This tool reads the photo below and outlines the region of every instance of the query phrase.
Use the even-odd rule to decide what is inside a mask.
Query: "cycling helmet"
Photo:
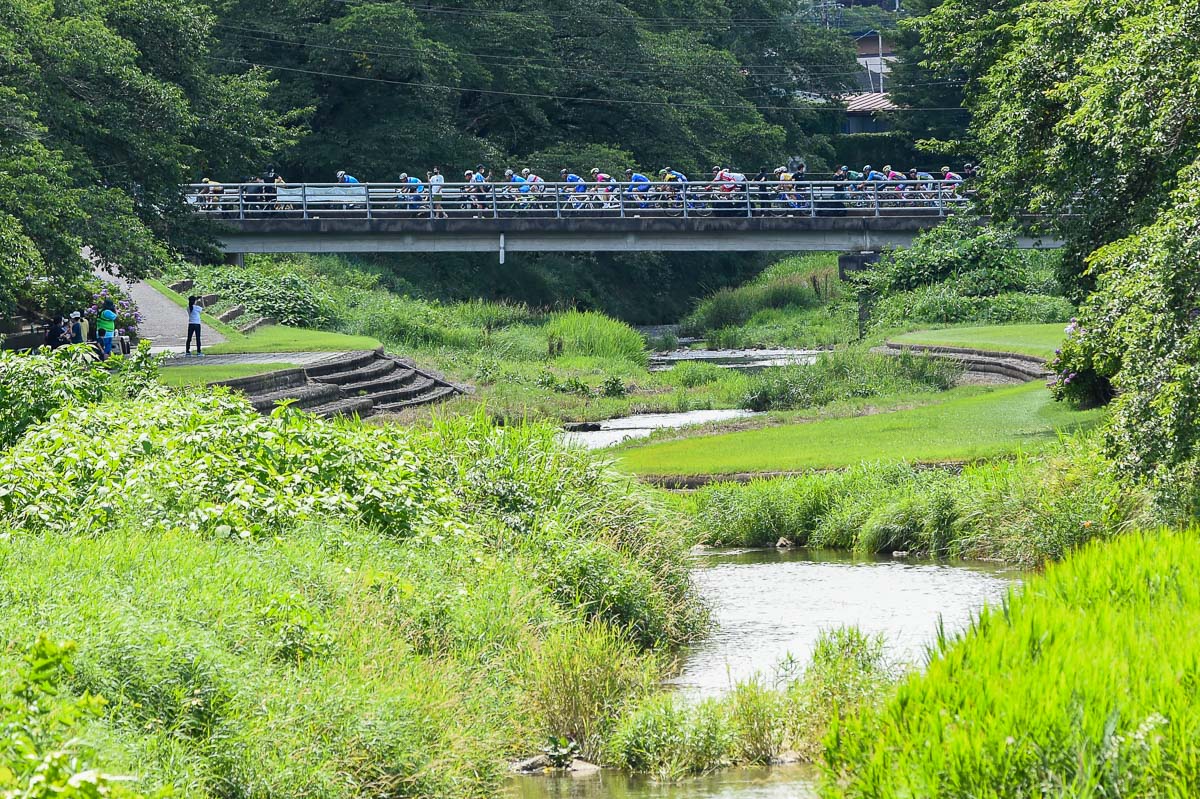
[[[882,170],[885,174],[891,172],[892,168],[890,164],[889,165],[885,165],[882,169]]]
[[[468,169],[464,171],[464,176],[466,177],[470,177],[474,174],[472,170]]]
[[[843,165],[839,167],[839,171],[847,171],[848,173],[849,169],[848,166],[844,165]]]
[[[514,173],[512,169],[506,169],[504,174],[506,178],[510,178],[513,177]]]
[[[480,172],[484,171],[486,167],[482,164],[477,165],[477,166],[475,171]]]
[[[720,166],[714,166],[711,171],[715,174],[718,173],[722,171]]]
[[[593,168],[590,170],[590,174],[594,176],[598,174],[600,170],[597,168]]]
[[[873,171],[873,167],[869,164],[864,166],[862,171],[865,173],[869,173],[869,172]]]
[[[402,172],[399,177],[400,182],[405,182],[409,179],[408,173],[404,172]]]
[[[947,166],[943,166],[940,170],[943,174],[948,173],[952,170]]]
[[[659,174],[662,175],[669,174],[671,171],[669,167],[664,167],[664,168],[660,170]]]
[[[782,174],[786,172],[786,168],[782,166],[778,167],[776,167],[773,172],[777,175]]]
[[[628,168],[624,171],[626,175],[630,175],[634,173],[632,168]]]
[[[335,176],[339,179],[343,178],[346,174],[344,171],[338,171]]]
[[[567,169],[565,168],[564,168],[560,170],[560,176],[566,177],[569,174]]]
[[[523,168],[521,171],[521,175],[523,176],[527,176],[531,173],[529,168]]]
[[[964,164],[964,168],[967,169],[971,169],[973,166],[973,164],[969,162]]]

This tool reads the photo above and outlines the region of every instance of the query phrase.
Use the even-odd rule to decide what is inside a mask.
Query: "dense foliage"
[[[866,713],[841,725],[827,738],[827,796],[879,799],[977,797],[1185,797],[1200,791],[1195,742],[1200,730],[1200,705],[1194,685],[1198,651],[1196,637],[1178,634],[1200,618],[1200,544],[1194,529],[1184,534],[1140,533],[1090,547],[1032,579],[999,607],[985,611],[961,639],[943,637],[932,651],[926,672],[911,675],[877,713]]]
[[[1200,130],[1194,125],[1200,90],[1193,79],[1200,43],[1190,33],[1200,21],[1200,10],[1192,0],[1153,0],[1136,3],[1046,3],[1023,0],[945,0],[916,22],[927,58],[938,79],[962,81],[980,152],[986,153],[985,194],[991,211],[1010,218],[1027,212],[1055,215],[1051,226],[1068,237],[1072,252],[1066,263],[1077,275],[1085,255],[1151,221],[1164,206],[1200,147]],[[1068,208],[1072,216],[1057,217]]]
[[[0,308],[25,301],[42,281],[69,283],[92,270],[82,251],[85,246],[98,264],[132,277],[153,272],[168,256],[166,247],[202,244],[176,188],[198,170],[244,169],[287,142],[281,117],[262,106],[272,87],[266,75],[257,69],[218,75],[207,57],[215,19],[207,6],[178,0],[152,4],[98,0],[67,4],[4,0],[0,5],[0,228],[4,265],[0,272]]]
[[[418,174],[438,163],[448,178],[482,162],[502,172],[511,157],[549,177],[566,165],[580,173],[594,165],[613,172],[636,163],[656,170],[667,164],[682,170],[706,170],[714,163],[736,163],[746,171],[792,153],[822,156],[837,116],[802,99],[804,93],[828,94],[848,86],[855,66],[850,38],[794,14],[794,4],[783,0],[712,0],[699,4],[672,2],[468,2],[449,9],[416,2],[346,3],[277,0],[266,15],[262,3],[232,0],[220,7],[218,57],[234,72],[256,63],[272,69],[280,87],[265,103],[280,114],[307,107],[313,133],[281,156],[279,167],[290,180],[331,180],[336,169],[346,169],[361,179],[394,180],[401,171]]]
[[[877,266],[852,276],[864,299],[873,304],[872,322],[886,329],[914,323],[975,323],[998,324],[1067,321],[1075,307],[1062,296],[1055,274],[1060,256],[1057,252],[1018,251],[1014,234],[989,226],[982,226],[969,219],[956,218],[918,236],[911,247],[887,252]]]

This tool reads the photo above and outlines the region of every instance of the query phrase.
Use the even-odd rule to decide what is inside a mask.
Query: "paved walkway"
[[[94,274],[103,280],[120,285],[136,303],[142,315],[142,321],[138,329],[140,338],[150,340],[154,352],[183,352],[186,343],[187,329],[187,311],[146,282],[129,283],[120,278],[95,269]],[[225,338],[207,324],[202,323],[201,328],[202,343],[206,346],[223,342]]]
[[[251,353],[220,355],[207,355],[203,357],[187,357],[181,352],[177,352],[171,357],[164,360],[162,365],[167,367],[200,365],[209,366],[217,366],[243,364],[289,364],[297,366],[310,366],[323,361],[343,357],[351,353],[332,351],[321,352],[283,352]]]

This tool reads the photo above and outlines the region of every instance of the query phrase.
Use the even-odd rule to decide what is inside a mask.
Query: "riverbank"
[[[705,615],[691,582],[684,540],[652,493],[581,452],[560,447],[548,426],[494,428],[484,417],[444,421],[416,430],[320,420],[287,410],[262,418],[238,399],[193,389],[183,393],[155,387],[151,361],[132,362],[110,377],[63,353],[52,356],[15,356],[0,369],[3,388],[23,387],[22,375],[62,374],[55,391],[33,380],[16,405],[30,427],[13,431],[0,462],[0,562],[8,576],[0,607],[0,634],[10,641],[73,640],[73,671],[62,673],[62,695],[44,700],[57,709],[87,692],[107,700],[102,715],[81,715],[56,732],[59,745],[79,737],[108,774],[138,774],[137,791],[148,794],[169,785],[199,793],[299,792],[359,797],[401,783],[409,796],[439,799],[494,795],[503,784],[507,760],[537,750],[550,735],[574,737],[588,757],[597,758],[626,702],[656,693],[671,651],[702,633]],[[0,671],[15,673],[22,649],[0,653]],[[69,414],[48,415],[75,397]]]

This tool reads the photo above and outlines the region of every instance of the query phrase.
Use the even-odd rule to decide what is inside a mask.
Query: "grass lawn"
[[[1065,337],[1065,323],[1035,324],[971,327],[956,327],[932,330],[923,330],[891,336],[887,339],[897,343],[941,346],[950,346],[1017,353],[1049,358]]]
[[[294,364],[284,363],[272,363],[270,364],[232,364],[211,366],[203,365],[176,366],[164,367],[160,372],[160,379],[163,384],[177,387],[208,384],[212,382],[256,375],[274,371],[293,368]]]
[[[204,323],[230,340],[245,338],[237,329],[217,319],[214,315],[204,312],[201,317]],[[182,308],[187,308],[187,297],[172,290],[162,281],[155,279],[147,279],[146,283],[157,290],[161,294]]]
[[[1099,420],[1101,411],[1076,412],[1053,400],[1040,381],[966,396],[953,396],[945,402],[904,411],[815,422],[653,444],[625,451],[618,462],[624,470],[645,474],[726,474],[838,468],[869,461],[901,460],[931,463],[978,459],[1034,449],[1056,440],[1058,430],[1066,431],[1091,426]]]
[[[238,334],[236,339],[230,338],[225,342],[206,347],[205,351],[211,355],[242,353],[350,351],[359,350],[374,350],[380,346],[379,340],[365,336],[355,336],[316,330],[272,325],[261,328],[250,335]]]

